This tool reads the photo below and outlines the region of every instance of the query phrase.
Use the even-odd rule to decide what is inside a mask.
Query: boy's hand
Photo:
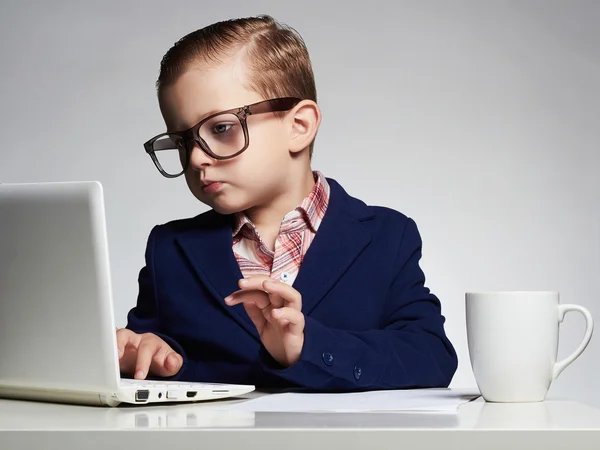
[[[256,327],[263,344],[272,357],[283,366],[290,366],[298,361],[303,347],[305,319],[301,311],[302,305],[302,298],[300,293],[291,286],[274,280],[266,276],[257,276],[240,280],[239,284],[240,290],[233,293],[225,299],[226,304],[232,306],[243,302],[246,311]]]
[[[122,328],[117,330],[117,342],[120,368],[121,372],[129,375],[134,374],[134,379],[145,379],[148,374],[161,377],[166,377],[175,375],[180,369],[184,359],[177,353],[163,340],[157,336],[151,333],[138,334],[128,329]]]

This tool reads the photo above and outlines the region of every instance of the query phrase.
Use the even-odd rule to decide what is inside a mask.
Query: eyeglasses
[[[144,148],[161,174],[168,178],[175,178],[183,174],[189,168],[191,151],[196,144],[209,156],[217,160],[224,160],[233,158],[239,155],[249,147],[249,137],[247,119],[249,115],[271,112],[279,112],[288,111],[299,103],[302,99],[291,97],[285,97],[267,100],[244,106],[212,114],[187,130],[160,134],[144,143]]]

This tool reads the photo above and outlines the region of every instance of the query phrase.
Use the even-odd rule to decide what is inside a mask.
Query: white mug
[[[468,345],[472,368],[480,391],[485,400],[491,402],[532,402],[543,401],[553,380],[585,350],[591,338],[593,330],[593,320],[588,310],[581,306],[570,304],[559,305],[559,292],[519,291],[517,292],[490,292],[466,293],[466,318]],[[578,311],[584,315],[586,322],[586,329],[582,342],[570,356],[557,362],[559,335],[559,325],[567,311]]]

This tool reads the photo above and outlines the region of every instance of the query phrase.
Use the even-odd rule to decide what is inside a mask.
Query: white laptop
[[[58,183],[0,184],[0,397],[34,400],[115,406],[121,403],[138,404],[210,400],[241,395],[253,391],[255,386],[245,385],[152,381],[122,379],[119,371],[102,186],[97,182],[66,182]]]

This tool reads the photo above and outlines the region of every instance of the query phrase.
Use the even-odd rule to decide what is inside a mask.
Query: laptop
[[[99,182],[60,182],[54,183],[0,184],[0,397],[18,399],[112,406],[122,403],[138,405],[152,403],[204,401],[237,396],[253,391],[255,386],[175,381],[136,380],[121,378],[119,368],[107,241],[103,189]]]

